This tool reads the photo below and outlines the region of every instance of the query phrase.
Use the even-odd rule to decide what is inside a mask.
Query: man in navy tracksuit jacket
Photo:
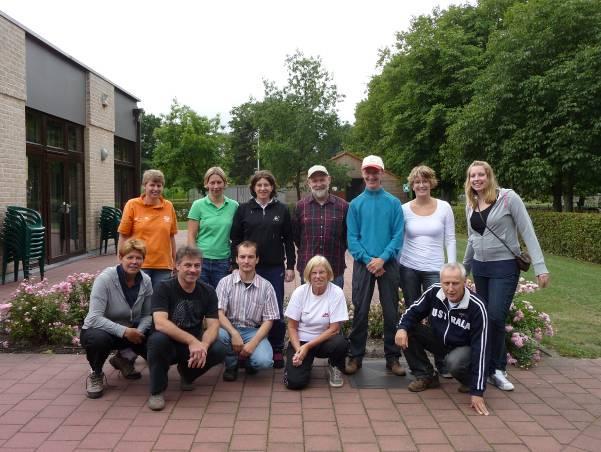
[[[416,392],[439,386],[439,380],[426,354],[426,350],[445,356],[446,365],[453,377],[461,383],[459,392],[471,392],[471,406],[480,414],[488,415],[483,396],[485,389],[489,354],[488,337],[488,318],[484,302],[474,293],[465,287],[466,275],[464,267],[458,263],[449,263],[442,266],[440,282],[431,286],[401,317],[395,339],[396,344],[404,349],[407,362],[415,378],[409,385],[408,390]],[[428,316],[430,326],[425,326],[420,322]]]

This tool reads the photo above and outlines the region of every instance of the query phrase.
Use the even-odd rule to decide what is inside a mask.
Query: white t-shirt
[[[292,294],[284,315],[289,318],[299,322],[298,332],[300,341],[307,342],[317,337],[327,329],[331,323],[341,322],[348,320],[348,313],[345,296],[341,288],[329,282],[325,292],[321,295],[317,296],[313,294],[310,284],[306,283],[296,288]]]
[[[445,201],[438,200],[436,209],[431,215],[423,216],[415,214],[410,207],[410,202],[402,205],[405,224],[403,245],[401,255],[399,260],[400,264],[408,268],[421,271],[438,272],[444,263],[444,251],[446,247],[447,261],[451,263],[456,261],[456,247],[454,215],[450,205]]]

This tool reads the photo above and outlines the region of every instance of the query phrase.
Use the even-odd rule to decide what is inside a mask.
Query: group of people
[[[399,361],[402,351],[414,378],[407,389],[416,392],[439,386],[439,376],[458,379],[459,391],[472,394],[471,404],[479,414],[488,414],[483,397],[487,380],[504,391],[514,389],[505,372],[504,322],[520,275],[516,259],[520,252],[518,233],[528,247],[540,287],[548,284],[548,272],[530,219],[521,198],[513,191],[499,187],[489,163],[476,161],[469,166],[465,183],[468,242],[463,265],[457,262],[453,212],[449,204],[430,195],[437,184],[435,172],[425,165],[414,168],[407,179],[416,197],[405,205],[383,188],[384,164],[379,156],[364,157],[361,170],[366,189],[350,203],[330,193],[330,174],[325,166],[315,165],[307,171],[308,196],[298,202],[293,212],[277,199],[275,177],[268,171],[257,171],[250,180],[251,199],[242,205],[224,195],[228,177],[220,167],[209,168],[203,181],[208,195],[194,202],[188,214],[187,244],[176,250],[177,221],[173,205],[161,196],[165,178],[159,170],[147,170],[143,177],[144,194],[127,202],[119,229],[119,264],[105,269],[95,281],[81,337],[91,368],[86,387],[89,398],[101,398],[104,388],[103,365],[113,350],[109,363],[126,378],[141,378],[134,364],[139,354],[147,360],[150,379],[149,407],[154,410],[164,409],[169,367],[176,363],[182,390],[193,390],[193,380],[215,365],[224,363],[223,381],[235,381],[241,368],[249,376],[264,368],[284,368],[283,383],[292,390],[309,385],[314,357],[328,358],[329,385],[340,388],[344,383],[342,373],[351,375],[360,370],[366,349],[370,306],[377,281],[383,315],[386,370],[401,377],[407,372]],[[340,331],[349,317],[343,289],[346,250],[354,259],[352,278],[353,322],[347,339]],[[301,280],[284,311],[284,283],[295,280],[295,266]],[[476,293],[465,287],[468,272],[473,273]],[[399,286],[403,294],[406,310],[399,320]],[[433,353],[436,371],[425,352]]]

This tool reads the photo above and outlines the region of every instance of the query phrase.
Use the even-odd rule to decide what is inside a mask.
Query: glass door
[[[66,257],[69,253],[69,240],[68,242],[70,223],[70,205],[67,201],[68,196],[66,176],[66,161],[56,157],[49,158],[47,169],[48,173],[48,183],[49,187],[48,194],[49,198],[48,207],[48,219],[47,230],[49,257],[50,261],[56,260]]]

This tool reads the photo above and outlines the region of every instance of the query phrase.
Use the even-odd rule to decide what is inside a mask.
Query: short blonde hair
[[[470,173],[473,168],[479,166],[484,168],[488,180],[488,184],[485,190],[483,199],[486,203],[491,204],[497,199],[497,191],[499,187],[493,170],[489,163],[482,161],[478,161],[476,160],[471,163],[467,169],[466,174],[466,180],[464,186],[466,201],[474,210],[477,207],[478,203],[475,190],[472,189],[470,181]]]
[[[204,176],[204,185],[206,186],[208,183],[211,176],[215,175],[220,176],[226,186],[228,182],[227,177],[224,170],[220,167],[218,166],[214,166],[216,167],[212,167],[207,170]]]
[[[140,253],[145,259],[146,253],[146,247],[145,242],[139,239],[128,239],[120,245],[119,248],[119,254],[120,258],[125,256],[132,252],[132,251],[136,251]]]
[[[407,179],[411,188],[413,187],[414,182],[416,178],[420,177],[430,183],[430,188],[432,189],[437,188],[438,182],[435,171],[431,168],[425,165],[420,165],[413,168],[410,173]]]
[[[333,281],[334,277],[333,271],[331,266],[327,259],[323,256],[319,255],[316,255],[307,262],[303,275],[305,282],[310,283],[310,276],[315,267],[321,266],[325,269],[328,276],[328,281]]]
[[[165,178],[163,172],[159,170],[153,169],[148,169],[150,170],[146,170],[143,174],[142,181],[142,185],[145,186],[148,182],[153,181],[160,182],[164,187],[165,183]]]

